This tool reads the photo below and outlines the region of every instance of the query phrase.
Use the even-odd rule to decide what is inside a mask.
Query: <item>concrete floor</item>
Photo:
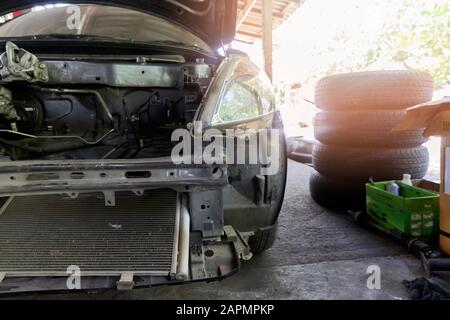
[[[424,275],[419,260],[410,255],[392,240],[360,228],[347,215],[336,213],[318,206],[309,196],[308,183],[311,168],[291,161],[289,165],[288,184],[284,206],[282,210],[278,237],[273,248],[249,261],[244,263],[240,273],[221,282],[189,284],[180,286],[161,287],[137,290],[122,293],[113,291],[95,294],[76,294],[32,296],[37,299],[196,299],[202,300],[207,299],[407,299],[408,295],[402,284],[402,280],[410,280]],[[366,285],[367,277],[366,270],[371,265],[378,265],[381,270],[381,290],[369,290]]]

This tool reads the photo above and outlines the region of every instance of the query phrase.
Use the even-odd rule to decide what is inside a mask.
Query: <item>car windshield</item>
[[[93,37],[151,43],[157,43],[176,44],[199,48],[207,51],[211,51],[208,45],[198,37],[176,24],[150,14],[119,7],[100,5],[61,5],[35,7],[21,12],[21,15],[7,22],[0,26],[0,38],[10,38],[50,36],[81,39],[89,36]]]

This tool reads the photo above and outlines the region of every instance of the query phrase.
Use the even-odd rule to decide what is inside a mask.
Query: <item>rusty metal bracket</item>
[[[129,291],[133,289],[135,285],[134,278],[134,274],[132,273],[122,273],[120,279],[117,283],[117,290],[120,291]]]
[[[224,230],[225,234],[229,240],[233,241],[235,247],[241,259],[245,261],[249,260],[253,257],[253,253],[250,251],[250,247],[247,241],[244,237],[243,235],[242,235],[231,226],[224,226]]]
[[[113,191],[105,191],[103,192],[105,201],[105,206],[107,206],[114,207],[116,204],[115,196],[115,192]]]

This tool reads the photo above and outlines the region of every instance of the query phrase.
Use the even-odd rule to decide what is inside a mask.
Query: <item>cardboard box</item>
[[[440,249],[450,256],[450,97],[442,100],[426,103],[410,108],[400,122],[393,130],[396,131],[420,128],[425,128],[424,137],[439,136],[442,138],[441,145],[441,173],[440,196]]]

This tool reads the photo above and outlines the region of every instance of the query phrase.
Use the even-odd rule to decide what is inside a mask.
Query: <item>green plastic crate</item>
[[[395,195],[387,191],[387,185],[393,181],[370,183],[366,185],[367,212],[373,221],[387,231],[409,236],[424,238],[429,238],[437,236],[439,231],[439,194],[419,188],[406,185],[397,180],[396,182],[400,188],[400,196]]]

